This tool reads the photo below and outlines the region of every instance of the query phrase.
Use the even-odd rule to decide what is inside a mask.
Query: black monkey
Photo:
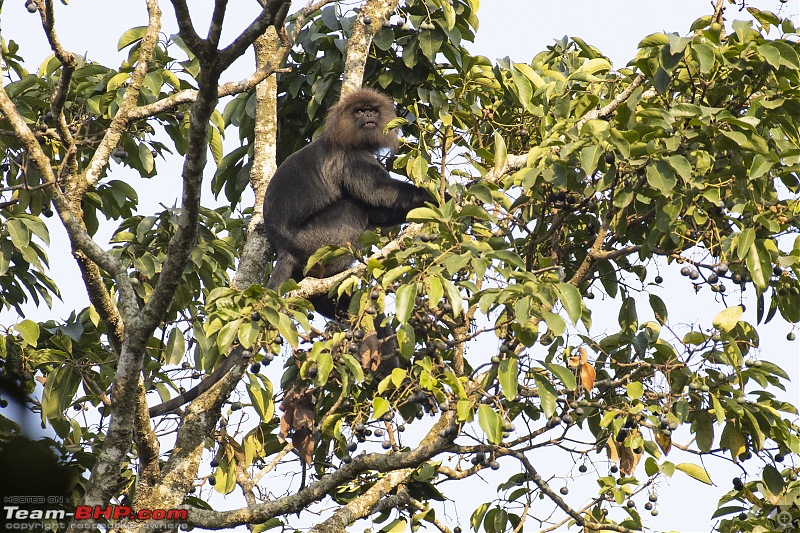
[[[278,257],[267,287],[277,290],[283,282],[290,278],[301,281],[308,258],[322,246],[355,244],[360,234],[369,227],[393,226],[404,222],[409,211],[433,199],[427,191],[412,184],[393,179],[374,155],[381,149],[395,151],[397,141],[395,132],[384,133],[385,125],[396,116],[393,102],[387,96],[372,89],[362,88],[342,98],[328,113],[324,132],[311,143],[290,156],[279,166],[267,189],[264,202],[266,236]],[[325,297],[312,299],[317,311],[330,318],[345,319],[348,303],[341,300],[338,304]],[[353,258],[346,255],[311,271],[317,277],[330,277],[352,266]]]

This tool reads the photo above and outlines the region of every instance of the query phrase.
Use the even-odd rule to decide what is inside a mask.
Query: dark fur
[[[394,180],[374,156],[381,148],[393,151],[396,147],[396,132],[384,133],[384,127],[395,115],[394,105],[388,97],[372,89],[362,88],[342,98],[328,113],[325,131],[314,141],[286,159],[277,170],[267,189],[264,204],[266,233],[277,259],[267,287],[277,290],[283,282],[290,278],[301,281],[308,258],[322,246],[356,244],[360,234],[369,227],[391,226],[403,223],[409,211],[433,199],[426,191],[409,183]],[[352,257],[341,257],[312,273],[319,277],[328,277],[344,271],[352,265]],[[331,318],[346,311],[347,302],[339,302],[338,306],[326,298],[317,298],[313,302],[317,311]]]

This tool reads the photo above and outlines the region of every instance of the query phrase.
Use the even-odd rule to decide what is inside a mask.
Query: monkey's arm
[[[349,168],[350,175],[344,178],[344,188],[347,194],[357,200],[367,209],[370,224],[381,226],[397,225],[405,222],[406,216],[410,210],[434,200],[427,191],[410,183],[394,180],[389,174],[379,163],[360,160],[354,160]]]

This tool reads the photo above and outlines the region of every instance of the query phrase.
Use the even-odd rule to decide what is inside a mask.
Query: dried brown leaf
[[[373,330],[368,332],[359,344],[359,351],[361,359],[362,368],[371,372],[375,372],[380,365],[381,361],[380,341],[378,339],[376,331]]]

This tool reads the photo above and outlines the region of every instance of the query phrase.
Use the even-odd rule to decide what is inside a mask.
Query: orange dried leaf
[[[594,388],[594,385],[596,377],[596,370],[590,363],[586,362],[582,362],[580,366],[580,370],[581,382],[585,390],[590,391]]]

